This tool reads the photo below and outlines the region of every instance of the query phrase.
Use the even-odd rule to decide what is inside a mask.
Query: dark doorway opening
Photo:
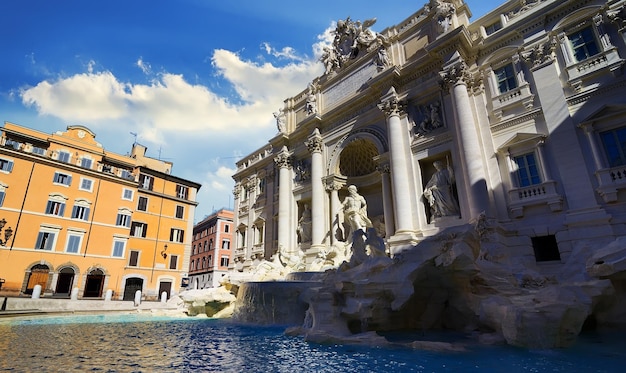
[[[125,284],[123,300],[128,301],[133,301],[137,290],[143,291],[143,279],[134,277],[132,278],[126,278]]]
[[[162,293],[165,292],[167,293],[167,299],[171,298],[170,297],[171,288],[172,284],[171,282],[160,282],[159,284],[158,299],[160,299]]]
[[[84,297],[96,297],[94,298],[102,297],[102,291],[104,284],[105,276],[102,270],[97,269],[92,271],[87,275],[85,287]]]
[[[74,281],[75,273],[72,268],[67,267],[60,270],[58,277],[55,293],[55,297],[69,297],[71,292],[72,286]]]

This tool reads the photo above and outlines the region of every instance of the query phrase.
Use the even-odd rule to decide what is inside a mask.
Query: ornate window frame
[[[526,79],[520,56],[516,51],[514,54],[506,56],[499,54],[490,58],[486,62],[487,67],[483,71],[484,76],[487,81],[491,98],[492,110],[493,114],[497,120],[501,120],[504,115],[505,111],[521,106],[527,110],[532,109],[535,95],[531,91],[530,84]],[[507,66],[511,66],[513,70],[516,86],[504,92],[500,92],[496,75],[496,71]]]

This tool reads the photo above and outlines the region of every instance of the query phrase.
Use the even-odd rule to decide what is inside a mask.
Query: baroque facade
[[[237,163],[235,194],[235,249],[231,266],[236,271],[249,271],[266,259],[300,270],[318,270],[338,265],[347,252],[349,228],[344,206],[350,185],[354,185],[367,204],[368,225],[384,239],[387,252],[393,256],[448,227],[480,221],[496,221],[509,232],[508,248],[520,259],[535,263],[545,270],[565,262],[573,250],[591,250],[626,234],[626,80],[623,73],[626,54],[626,0],[511,0],[471,23],[471,9],[461,0],[431,1],[402,22],[377,33],[369,28],[376,20],[354,21],[349,18],[337,22],[334,44],[323,53],[325,72],[300,93],[288,99],[275,114],[279,133],[260,148]]]
[[[227,274],[230,262],[233,225],[233,210],[221,209],[206,217],[194,226],[193,231],[192,249],[189,267],[189,277],[192,289],[197,289],[214,288],[219,286],[221,278]]]
[[[38,284],[43,296],[87,298],[103,298],[108,290],[112,290],[112,299],[134,300],[136,290],[141,290],[144,299],[156,299],[166,292],[168,297],[179,292],[182,279],[186,277],[191,249],[191,234],[199,184],[171,175],[172,163],[145,156],[146,148],[135,142],[130,155],[120,155],[107,151],[95,139],[95,134],[84,126],[69,126],[67,130],[47,134],[5,121],[0,142],[0,217],[4,220],[0,250],[0,276],[4,281],[1,291],[8,295],[31,294]]]

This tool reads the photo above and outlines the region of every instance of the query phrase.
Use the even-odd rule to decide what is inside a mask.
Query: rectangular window
[[[71,154],[69,152],[63,151],[59,151],[58,154],[57,160],[62,162],[69,163],[70,161]]]
[[[140,187],[144,189],[151,190],[152,190],[154,182],[154,178],[151,176],[142,174],[141,176],[140,174]]]
[[[229,226],[230,225],[226,224],[224,226],[224,232],[227,233],[229,232]]]
[[[0,190],[0,207],[4,206],[3,205],[3,204],[5,197],[5,192],[4,190]]]
[[[498,21],[485,27],[485,31],[486,35],[490,35],[494,33],[502,28],[502,25],[500,21]]]
[[[137,210],[142,211],[147,211],[148,198],[140,196],[138,199],[138,203]]]
[[[59,172],[55,172],[53,179],[53,182],[57,184],[67,185],[67,186],[71,185],[72,177],[71,175],[66,174]]]
[[[89,169],[91,169],[92,165],[92,160],[88,158],[82,158],[81,161],[81,167]]]
[[[170,234],[170,241],[182,243],[183,242],[184,232],[183,230],[175,228],[172,228]]]
[[[13,167],[13,161],[12,161],[5,159],[0,158],[0,170],[3,171],[11,173],[10,172],[12,171]]]
[[[188,197],[188,187],[180,185],[177,185],[176,187],[176,191],[177,197],[183,199],[187,199]]]
[[[515,72],[512,64],[509,64],[495,70],[494,71],[499,91],[501,94],[509,91],[513,89],[517,88],[517,82],[515,76]]]
[[[10,147],[16,150],[19,150],[20,144],[19,142],[12,139],[6,139],[5,144],[6,147]]]
[[[39,147],[33,146],[32,151],[33,154],[41,155],[45,155],[45,149]]]
[[[67,245],[66,250],[67,253],[79,253],[82,237],[83,236],[79,235],[69,234],[68,237]]]
[[[121,169],[120,177],[131,180],[134,179],[134,178],[131,172],[127,170],[123,169],[122,171]]]
[[[598,45],[595,38],[594,33],[591,26],[590,26],[583,29],[568,35],[571,45],[574,57],[577,61],[582,61],[586,59],[599,53]]]
[[[129,266],[133,267],[137,267],[138,265],[139,251],[133,250],[130,251],[129,260]]]
[[[79,188],[81,190],[83,190],[91,192],[93,189],[93,180],[81,177]]]
[[[600,133],[600,135],[607,158],[610,167],[614,167],[626,165],[626,127],[616,129]]]
[[[229,257],[221,257],[221,266],[224,267],[228,267],[229,263]]]
[[[41,250],[52,251],[55,241],[55,233],[46,231],[43,231],[38,233],[37,240],[35,245],[35,249],[37,250]]]
[[[64,213],[65,203],[64,203],[57,201],[48,201],[47,203],[46,210],[46,214],[61,216],[63,216]]]
[[[518,167],[517,174],[518,187],[524,187],[541,183],[539,172],[535,159],[534,153],[529,153],[524,155],[514,157],[514,160]]]
[[[131,217],[130,215],[126,214],[118,213],[116,220],[116,225],[119,226],[130,227]]]
[[[230,241],[228,240],[223,240],[222,243],[222,249],[228,250],[230,247]]]
[[[121,240],[114,240],[113,246],[112,257],[118,257],[120,258],[124,256],[124,251],[126,242]]]
[[[89,216],[90,209],[88,207],[82,206],[78,206],[74,205],[72,210],[72,214],[71,216],[73,219],[88,220]]]
[[[171,254],[170,259],[169,269],[177,269],[178,256],[176,255],[172,255]]]
[[[138,237],[146,237],[147,229],[147,223],[133,222],[131,224],[131,233],[130,231],[131,236]]]
[[[133,200],[133,190],[124,188],[123,191],[122,195],[122,199],[127,200]]]
[[[184,206],[177,205],[175,214],[176,218],[182,219],[184,216]]]

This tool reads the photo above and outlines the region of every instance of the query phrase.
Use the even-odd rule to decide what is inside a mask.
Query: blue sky
[[[424,5],[426,1],[393,0],[379,1],[324,0],[296,2],[281,0],[116,0],[96,1],[74,0],[20,0],[0,2],[0,122],[8,121],[48,133],[66,129],[68,125],[83,125],[94,131],[106,150],[124,154],[130,151],[136,132],[138,142],[148,147],[147,155],[174,162],[173,174],[203,184],[198,196],[197,220],[217,209],[232,206],[233,175],[236,161],[266,143],[277,131],[272,113],[282,106],[283,100],[304,90],[308,83],[323,73],[323,66],[318,60],[321,48],[334,22],[349,16],[354,20],[378,19],[371,29],[378,31],[401,22]],[[503,0],[467,0],[474,20],[502,4]]]

